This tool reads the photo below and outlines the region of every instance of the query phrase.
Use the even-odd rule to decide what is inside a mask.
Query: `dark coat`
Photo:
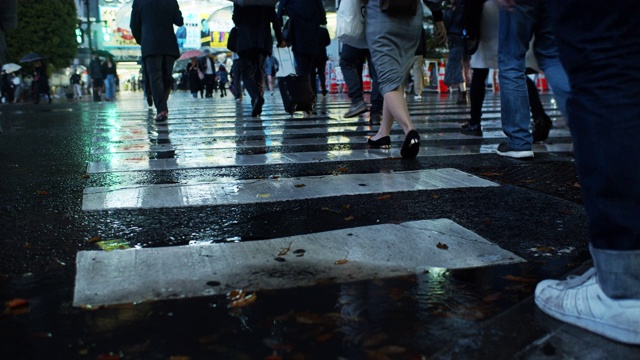
[[[235,25],[238,29],[237,47],[236,52],[239,53],[256,50],[265,55],[271,55],[273,47],[273,39],[271,33],[271,27],[272,25],[278,43],[282,42],[282,38],[281,25],[276,16],[275,7],[271,6],[249,6],[243,7],[239,6],[234,3],[233,18]]]
[[[282,0],[279,4],[279,19],[286,13],[291,21],[291,28],[293,32],[293,38],[292,51],[296,53],[320,56],[324,56],[326,49],[324,43],[323,30],[319,26],[327,24],[325,9],[321,0]]]
[[[182,14],[178,5],[177,0],[134,0],[132,6],[131,21],[130,25],[132,33],[136,40],[141,46],[142,58],[146,57],[150,55],[167,55],[179,57],[180,55],[176,36],[173,29],[173,24],[179,27],[184,25]]]

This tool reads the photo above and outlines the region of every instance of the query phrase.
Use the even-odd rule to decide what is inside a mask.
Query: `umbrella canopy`
[[[106,50],[95,50],[94,49],[93,54],[96,55],[107,58],[105,57],[108,57],[114,59],[114,55],[108,51]]]
[[[2,71],[4,71],[7,73],[11,73],[17,71],[21,69],[21,66],[14,63],[7,63],[2,66]]]
[[[45,57],[37,53],[33,52],[24,56],[20,61],[20,63],[23,63],[36,61],[45,59]]]
[[[205,55],[204,54],[202,51],[198,50],[190,50],[185,52],[177,59],[180,60],[184,60],[189,59],[193,57],[197,57]]]
[[[222,8],[217,10],[210,15],[208,19],[210,31],[227,32],[235,25],[232,19],[233,11],[233,7],[229,6],[229,7]]]

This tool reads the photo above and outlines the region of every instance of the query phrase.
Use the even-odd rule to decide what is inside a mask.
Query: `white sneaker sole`
[[[501,156],[516,158],[530,158],[534,157],[534,154],[532,150],[524,151],[511,151],[503,152],[496,150],[496,153]]]
[[[614,323],[604,321],[590,317],[582,316],[579,314],[567,314],[547,305],[538,299],[538,296],[535,296],[535,303],[543,312],[552,317],[567,323],[587,330],[612,340],[632,345],[640,345],[640,329],[631,329],[618,326]],[[544,287],[544,281],[537,286]],[[540,291],[536,288],[536,295]]]

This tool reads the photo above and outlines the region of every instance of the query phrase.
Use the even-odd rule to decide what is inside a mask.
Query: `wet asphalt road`
[[[423,138],[420,158],[409,162],[392,156],[365,160],[350,157],[283,163],[246,164],[247,159],[283,154],[362,150],[373,130],[366,118],[342,119],[349,105],[344,95],[330,95],[319,102],[319,116],[312,119],[288,119],[277,96],[269,97],[261,121],[245,116],[251,111],[248,99],[238,105],[230,98],[193,100],[183,93],[174,94],[170,102],[171,116],[168,127],[154,124],[140,93],[121,93],[116,103],[67,102],[59,100],[50,105],[2,105],[0,113],[4,133],[0,138],[0,238],[3,246],[0,258],[0,300],[27,299],[28,306],[6,307],[0,321],[0,358],[34,359],[131,359],[302,359],[539,358],[567,358],[601,349],[620,358],[636,354],[638,349],[617,345],[548,319],[534,308],[530,296],[537,280],[563,276],[588,260],[586,222],[567,129],[547,93],[542,97],[555,123],[550,139],[537,147],[536,158],[526,161],[502,158],[490,152],[500,141],[498,96],[489,94],[485,103],[485,138],[462,136],[456,130],[465,118],[466,107],[455,105],[455,96],[428,94],[420,101],[408,100],[410,112]],[[116,305],[95,309],[71,307],[76,273],[75,256],[81,250],[100,250],[96,240],[123,240],[129,247],[159,248],[200,243],[259,241],[325,231],[439,218],[449,219],[528,261],[524,263],[463,270],[432,269],[421,274],[347,283],[318,281],[317,285],[256,292],[257,300],[248,306],[228,309],[232,301],[222,296]],[[143,208],[82,211],[83,191],[90,187],[144,187],[161,184],[190,185],[222,179],[259,179],[417,171],[450,167],[498,183],[500,187],[400,191],[387,201],[375,200],[383,194],[334,196],[330,191],[318,198],[264,203],[147,209]],[[174,158],[181,166],[159,171],[148,167],[151,163],[165,164]],[[95,164],[117,169],[103,172],[88,171]],[[141,128],[128,121],[148,124]],[[402,137],[396,127],[392,134]],[[533,342],[551,334],[545,341]]]

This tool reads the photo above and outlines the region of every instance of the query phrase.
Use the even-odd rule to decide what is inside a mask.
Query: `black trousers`
[[[175,57],[166,55],[151,55],[144,58],[145,66],[151,89],[153,99],[157,112],[168,111],[167,101],[173,84],[172,72],[175,61]]]
[[[244,85],[251,98],[253,103],[258,99],[262,97],[264,92],[264,72],[263,67],[266,56],[258,50],[251,50],[238,53],[240,64],[240,71]]]

